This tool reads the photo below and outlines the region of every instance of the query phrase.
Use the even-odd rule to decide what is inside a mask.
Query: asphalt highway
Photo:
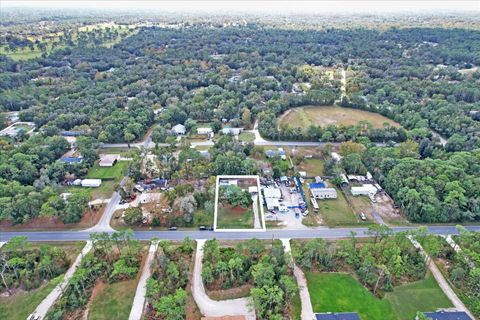
[[[221,240],[242,240],[254,238],[261,239],[279,239],[283,238],[298,239],[320,238],[329,239],[347,238],[353,230],[358,237],[365,237],[367,228],[317,228],[306,230],[293,230],[271,229],[264,232],[253,231],[251,232],[225,232],[203,231],[180,230],[176,231],[134,231],[134,237],[139,240],[149,240],[153,238],[157,238],[163,240],[181,240],[187,236],[193,239],[211,239],[215,238]],[[88,240],[92,231],[83,230],[85,231],[56,231],[34,232],[0,232],[0,242],[6,241],[15,236],[27,236],[30,241],[65,241]],[[432,226],[428,227],[429,233],[443,235],[459,233],[454,225],[448,226]],[[391,229],[395,232],[400,232],[416,229],[411,227],[395,227]],[[480,232],[480,225],[466,227],[468,230]]]

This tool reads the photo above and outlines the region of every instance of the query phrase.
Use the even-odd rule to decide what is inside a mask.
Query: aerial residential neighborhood
[[[480,320],[480,2],[476,1],[162,1],[4,1],[0,5],[0,276],[0,320]]]

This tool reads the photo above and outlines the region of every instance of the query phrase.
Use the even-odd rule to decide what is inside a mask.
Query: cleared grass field
[[[319,207],[319,212],[322,216],[326,224],[333,227],[338,226],[343,226],[354,225],[362,223],[354,213],[351,208],[348,204],[343,193],[340,189],[336,188],[338,197],[335,199],[317,200]]]
[[[303,160],[301,164],[298,166],[298,170],[301,171],[305,171],[308,177],[323,176],[324,174],[324,164],[322,160],[313,158],[311,159],[307,159]]]
[[[255,135],[253,133],[249,132],[241,132],[239,136],[239,140],[245,142],[251,142],[255,140]]]
[[[434,311],[440,308],[448,308],[452,307],[451,303],[443,293],[432,275],[429,272],[424,279],[416,282],[397,287],[393,292],[388,292],[382,300],[374,296],[356,280],[350,274],[336,273],[315,273],[307,272],[306,276],[308,283],[308,288],[311,296],[313,308],[315,312],[358,312],[362,320],[387,320],[391,319],[406,320],[414,319],[417,311]]]
[[[217,223],[217,227],[221,229],[250,229],[254,227],[253,218],[253,213],[252,209],[248,209],[243,211],[237,210],[231,210],[222,206],[218,207]]]
[[[93,301],[90,309],[88,319],[91,320],[103,320],[112,319],[119,320],[123,319],[127,320],[131,309],[136,291],[137,282],[136,278],[131,280],[123,281],[106,285],[98,292]]]
[[[39,288],[26,292],[19,293],[10,297],[2,297],[0,300],[0,316],[2,319],[17,320],[25,320],[36,308],[40,303],[54,288],[58,284],[62,281],[64,274],[58,276]]]
[[[379,299],[374,296],[356,280],[350,274],[336,273],[317,273],[307,272],[306,277],[309,291],[314,312],[358,312],[362,320],[396,320],[392,306],[389,301]]]
[[[368,121],[374,128],[382,128],[384,123],[386,122],[394,126],[400,126],[399,124],[379,114],[357,109],[339,107],[335,106],[307,106],[303,107],[297,108],[290,110],[280,118],[279,124],[287,124],[292,127],[306,128],[311,125],[320,126],[325,127],[329,125],[355,125],[360,121]]]
[[[399,320],[409,320],[414,319],[417,311],[434,311],[440,308],[449,308],[453,306],[440,288],[432,275],[429,272],[424,279],[410,284],[408,284],[395,288],[394,291],[386,294],[386,298],[391,304],[396,315]]]

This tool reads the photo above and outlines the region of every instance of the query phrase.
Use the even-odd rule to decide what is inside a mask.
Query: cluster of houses
[[[276,158],[278,157],[282,159],[282,160],[286,160],[286,153],[284,149],[280,147],[279,148],[275,150],[271,149],[265,151],[265,154],[267,158]]]
[[[371,201],[375,203],[375,196],[378,192],[382,192],[383,190],[379,184],[375,182],[370,172],[366,172],[368,173],[364,176],[360,175],[347,175],[343,174],[340,176],[342,180],[341,184],[342,188],[347,188],[351,183],[355,185],[350,188],[350,191],[353,196],[368,196],[371,200]]]
[[[32,122],[16,122],[0,131],[0,136],[4,136],[14,138],[18,135],[21,130],[25,131],[26,134],[31,134],[34,130],[36,125]]]
[[[198,135],[202,135],[206,136],[210,139],[214,138],[214,133],[211,127],[200,127],[196,129],[196,134]],[[182,136],[187,134],[187,130],[185,126],[181,124],[176,124],[178,125],[173,126],[171,130],[172,133],[178,136]],[[221,133],[226,134],[237,136],[243,131],[243,128],[238,128],[226,127],[222,129],[221,128]]]

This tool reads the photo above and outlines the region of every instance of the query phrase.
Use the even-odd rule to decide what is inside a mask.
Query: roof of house
[[[60,162],[69,163],[81,163],[83,161],[83,157],[79,156],[80,157],[64,157],[60,159]]]
[[[453,312],[445,311],[438,311],[436,312],[426,312],[424,313],[427,317],[432,319],[433,320],[472,320],[468,315],[467,313],[458,311],[451,311]]]
[[[172,131],[173,131],[177,133],[184,133],[186,132],[186,128],[185,126],[181,124],[178,124],[172,127]]]
[[[113,165],[115,161],[117,161],[120,157],[120,155],[118,154],[104,154],[100,155],[100,160],[99,165],[102,166],[109,166]]]
[[[223,134],[226,134],[239,135],[240,133],[243,129],[244,128],[234,128],[226,127],[228,128],[223,128],[222,131]]]
[[[353,312],[349,313],[319,313],[315,314],[316,320],[361,320],[357,313]]]
[[[266,153],[267,157],[282,156],[286,155],[286,154],[284,150],[267,150],[266,152],[265,150],[265,155]]]

